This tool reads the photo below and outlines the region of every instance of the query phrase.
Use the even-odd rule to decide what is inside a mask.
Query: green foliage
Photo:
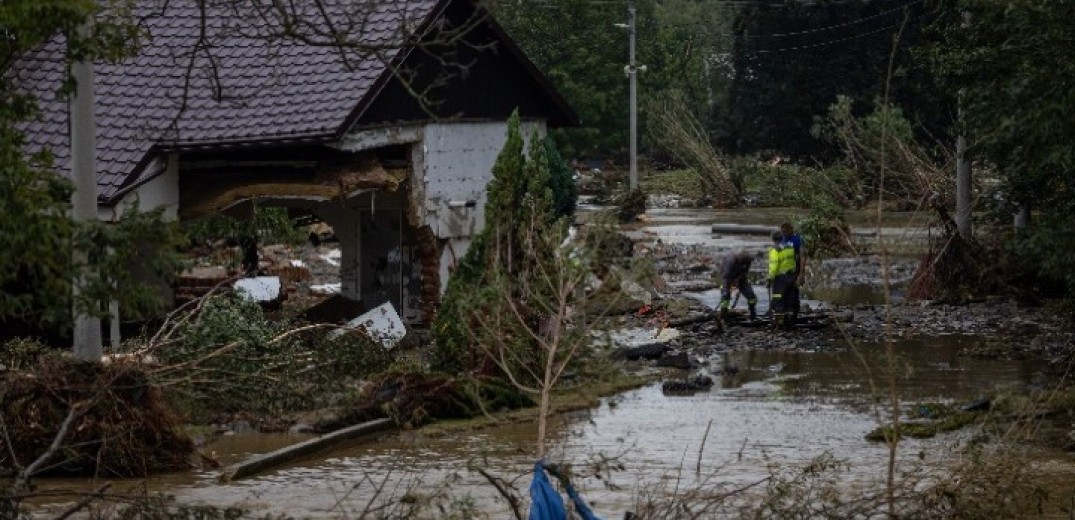
[[[574,215],[578,199],[578,189],[574,177],[574,173],[564,160],[557,149],[555,142],[551,139],[544,139],[544,146],[550,177],[550,186],[553,196],[553,212],[556,217],[570,217]]]
[[[1024,237],[1017,238],[1014,245],[1026,263],[1036,267],[1044,284],[1066,288],[1069,295],[1075,294],[1075,280],[1062,259],[1069,256],[1069,231],[1075,223],[1075,185],[1070,181],[1075,160],[1075,82],[1075,49],[1071,44],[1075,29],[1069,21],[1075,10],[1070,2],[1014,2],[999,0],[984,0],[973,2],[940,2],[941,13],[933,27],[939,36],[936,44],[924,50],[934,70],[949,89],[961,89],[964,127],[969,141],[969,152],[976,162],[994,165],[1002,180],[998,191],[1009,211],[1002,213],[1002,224],[1007,224],[1016,205],[1025,205],[1040,213],[1037,225]],[[970,16],[970,26],[963,26],[964,13]]]
[[[517,113],[508,122],[507,140],[493,167],[493,178],[489,185],[485,216],[486,226],[472,243],[450,278],[432,327],[436,346],[432,361],[439,370],[451,373],[477,368],[485,358],[475,347],[479,341],[490,341],[488,327],[480,324],[481,319],[495,319],[500,324],[498,341],[515,343],[519,352],[528,351],[532,338],[520,329],[511,309],[505,307],[505,298],[519,296],[519,286],[538,274],[533,270],[548,260],[559,243],[552,244],[548,236],[563,228],[554,211],[555,182],[550,171],[550,144],[532,134],[528,157],[525,153]],[[536,320],[540,307],[532,294],[520,308],[522,314],[533,314],[529,319]]]
[[[818,257],[843,255],[853,250],[850,238],[850,230],[847,224],[844,209],[829,200],[820,197],[811,208],[808,214],[795,222],[795,227],[809,246],[808,251],[811,256]]]
[[[117,223],[74,223],[67,215],[73,186],[56,172],[48,149],[31,155],[25,153],[25,139],[18,126],[37,117],[35,100],[16,91],[11,84],[10,68],[22,54],[61,34],[69,47],[68,59],[117,59],[127,55],[136,43],[138,31],[121,2],[100,3],[86,0],[13,0],[0,3],[0,26],[5,37],[0,40],[0,86],[4,96],[0,97],[0,250],[8,253],[0,256],[0,322],[32,328],[64,327],[70,320],[72,305],[89,314],[103,314],[107,301],[118,301],[126,315],[150,312],[161,304],[151,289],[139,284],[128,267],[138,264],[146,277],[167,277],[175,268],[175,258],[170,252],[179,239],[172,226],[161,222],[159,213],[141,214],[127,207],[123,218]],[[71,300],[72,279],[80,276],[85,283],[76,302]],[[92,31],[84,35],[75,30],[91,17],[97,18]],[[75,251],[82,260],[76,263]]]
[[[872,111],[862,115],[855,113],[853,100],[846,96],[838,96],[836,103],[830,106],[826,118],[817,117],[812,131],[814,135],[835,146],[842,152],[835,164],[855,174],[846,179],[853,183],[847,190],[856,202],[876,199],[880,191],[887,200],[924,200],[933,195],[953,193],[955,187],[947,168],[937,165],[931,153],[918,143],[913,126],[899,106],[885,105],[881,99],[874,100]]]
[[[471,318],[468,313],[487,297],[484,291],[477,291],[482,286],[485,271],[488,234],[483,232],[476,237],[450,276],[444,295],[432,325],[432,330],[435,341],[435,348],[431,356],[431,365],[447,373],[456,373],[475,366],[477,355],[471,347]]]
[[[17,255],[0,255],[0,321],[18,321],[31,327],[64,327],[69,323],[72,305],[89,314],[101,316],[107,314],[107,302],[116,301],[126,317],[143,317],[159,311],[163,304],[157,283],[168,283],[178,268],[179,260],[176,251],[182,240],[175,225],[162,220],[160,211],[142,213],[129,208],[118,221],[110,223],[96,221],[77,223],[68,218],[64,199],[66,182],[51,172],[24,170],[15,165],[4,179],[11,190],[0,190],[4,209],[0,224],[0,249],[21,252]],[[72,281],[77,274],[83,280],[77,300],[72,301]],[[42,192],[44,186],[56,187],[57,191]],[[76,264],[75,250],[83,254]]]
[[[622,196],[618,202],[617,207],[617,213],[620,223],[626,223],[634,222],[638,216],[644,214],[646,210],[647,194],[640,189],[636,189],[629,191]]]
[[[1070,231],[1075,228],[1075,218],[1068,214],[1058,214],[1051,211],[1043,211],[1036,225],[1023,235],[1014,238],[1011,246],[1018,271],[1011,274],[1024,276],[1024,283],[1032,283],[1040,289],[1040,296],[1060,296],[1066,292],[1069,296],[1075,294],[1075,274],[1070,257]]]
[[[308,237],[302,229],[297,228],[288,215],[286,208],[268,207],[255,207],[254,220],[242,220],[217,214],[182,223],[183,230],[192,242],[205,243],[220,240],[239,241],[256,236],[261,243],[285,243],[294,245],[303,243]]]
[[[503,0],[492,3],[495,15],[528,56],[549,78],[580,116],[585,126],[560,131],[559,141],[568,146],[569,153],[576,155],[616,149],[626,142],[626,84],[622,71],[626,46],[626,33],[611,24],[624,18],[621,6],[604,5],[584,0],[566,0],[551,6],[534,3]],[[622,41],[622,46],[608,45],[613,41]],[[549,38],[549,34],[557,34],[557,38]]]
[[[686,199],[697,201],[702,199],[705,195],[704,187],[700,181],[698,172],[692,169],[686,168],[663,171],[652,172],[640,180],[640,187],[645,193],[660,194],[668,194],[677,195]]]
[[[0,44],[0,63],[6,71],[20,54],[33,48],[59,34],[64,35],[71,52],[69,59],[88,58],[115,60],[128,54],[138,34],[137,26],[127,17],[128,11],[123,3],[116,1],[106,3],[110,9],[102,11],[101,3],[90,0],[7,0],[0,5],[0,25],[3,29],[6,37]],[[98,15],[98,20],[90,34],[80,34],[77,29],[89,18]]]
[[[206,301],[196,315],[181,325],[177,331],[178,342],[152,352],[159,362],[169,368],[159,371],[159,381],[180,396],[195,420],[204,419],[200,414],[250,412],[262,414],[276,414],[331,405],[326,399],[341,398],[358,379],[386,368],[391,362],[391,357],[381,346],[360,335],[348,334],[330,337],[327,328],[317,327],[296,332],[301,323],[269,320],[256,303],[224,296],[213,296]]]
[[[24,158],[22,134],[13,128],[15,121],[27,117],[30,109],[26,99],[0,105],[0,218],[0,252],[0,292],[0,320],[14,319],[46,325],[64,323],[70,313],[69,306],[70,280],[73,269],[69,243],[76,225],[66,215],[71,190],[70,183],[48,170],[51,161],[47,153]]]
[[[628,35],[626,29],[614,25],[627,22],[622,3],[582,0],[562,0],[552,4],[509,0],[497,0],[491,3],[498,20],[535,63],[550,79],[580,116],[582,127],[554,130],[553,134],[568,157],[583,157],[617,152],[625,148],[628,140],[628,84],[623,71],[627,61]],[[712,69],[713,56],[726,51],[719,30],[730,22],[729,8],[716,1],[673,0],[669,1],[643,0],[637,2],[637,63],[646,65],[647,70],[638,76],[640,97],[657,96],[668,88],[686,91],[699,114],[709,114],[709,104],[727,82],[727,76]]]
[[[854,171],[838,166],[827,168],[813,168],[790,163],[781,163],[775,164],[749,157],[739,157],[731,160],[729,166],[733,176],[740,178],[746,196],[757,198],[757,203],[767,206],[787,206],[805,208],[811,208],[818,204],[833,204],[839,207],[849,207],[858,196],[860,191]]]
[[[814,117],[824,113],[839,95],[847,96],[857,104],[866,103],[882,95],[891,78],[891,98],[894,104],[915,108],[911,119],[920,123],[928,135],[941,136],[950,123],[953,101],[946,91],[938,88],[932,74],[921,61],[913,59],[911,51],[923,41],[919,19],[931,15],[925,3],[908,3],[903,10],[891,3],[861,0],[846,2],[788,2],[776,4],[759,3],[740,10],[733,29],[734,43],[730,67],[734,76],[727,100],[715,124],[721,144],[730,152],[741,154],[772,150],[797,159],[813,158],[825,161],[838,156],[840,152],[836,146],[817,139],[809,133]],[[894,76],[889,79],[888,68],[894,44],[896,54]]]
[[[84,274],[77,306],[103,316],[107,310],[105,302],[116,301],[127,318],[148,318],[163,310],[165,303],[161,298],[161,285],[168,285],[180,268],[180,258],[177,253],[184,240],[177,223],[163,221],[163,209],[140,213],[130,206],[118,221],[111,223],[94,222],[81,226],[72,243],[75,250],[86,253],[86,262],[80,269]]]

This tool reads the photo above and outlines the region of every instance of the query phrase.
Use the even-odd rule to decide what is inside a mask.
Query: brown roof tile
[[[196,55],[188,89],[184,87],[193,49],[197,47],[200,16],[195,0],[170,0],[164,13],[155,12],[143,22],[149,36],[138,55],[114,64],[98,63],[95,81],[99,199],[106,203],[120,196],[125,188],[158,173],[146,169],[161,168],[160,161],[148,161],[154,146],[173,147],[293,138],[328,137],[340,131],[349,114],[373,93],[371,88],[386,71],[385,62],[366,53],[351,51],[346,64],[336,49],[273,39],[271,28],[252,25],[253,16],[236,17],[211,7],[206,41],[219,74],[213,79],[205,52]],[[56,39],[23,57],[11,72],[12,83],[21,91],[37,95],[42,117],[22,125],[31,150],[52,149],[59,171],[69,170],[67,105],[58,93],[65,73],[63,40]],[[370,9],[359,41],[381,43],[402,42],[399,30],[403,25],[413,30],[434,15],[441,0],[329,0],[335,19],[346,19],[349,14]],[[144,0],[141,15],[149,15],[146,10],[153,0]],[[398,50],[385,53],[390,59]],[[222,97],[215,96],[218,87]]]

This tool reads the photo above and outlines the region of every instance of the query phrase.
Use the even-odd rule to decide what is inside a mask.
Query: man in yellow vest
[[[771,290],[770,308],[773,316],[773,325],[777,328],[794,328],[797,318],[794,303],[790,300],[797,296],[794,292],[797,269],[795,249],[792,244],[785,242],[781,232],[777,231],[772,234],[773,245],[769,251],[769,257],[767,285]]]

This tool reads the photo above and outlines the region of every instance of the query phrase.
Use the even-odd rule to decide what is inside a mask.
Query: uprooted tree
[[[692,169],[703,187],[705,196],[710,199],[719,207],[734,207],[739,205],[741,186],[736,186],[724,160],[714,147],[705,128],[695,115],[681,93],[670,92],[663,96],[652,100],[648,105],[650,132],[653,140],[662,148],[678,160]]]
[[[941,232],[930,244],[930,249],[923,257],[908,290],[908,297],[961,303],[994,289],[996,277],[990,275],[990,270],[996,266],[996,262],[989,262],[983,246],[970,237],[960,235],[948,210],[955,193],[951,164],[954,159],[950,151],[938,146],[927,148],[916,139],[912,126],[898,107],[877,100],[873,110],[864,116],[854,116],[851,98],[841,96],[830,108],[827,118],[813,128],[815,133],[837,144],[843,153],[841,164],[852,171],[859,186],[856,190],[866,199],[890,200],[899,201],[914,209],[932,212]]]

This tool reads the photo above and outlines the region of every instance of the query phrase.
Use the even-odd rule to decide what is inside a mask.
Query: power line
[[[861,38],[875,34],[881,33],[899,27],[905,23],[900,23],[891,25],[878,29],[858,34],[843,38],[836,39],[814,44],[795,46],[773,49],[767,49],[753,50],[744,54],[747,56],[796,51],[827,46]],[[910,18],[907,23],[911,22]]]
[[[862,18],[837,24],[795,32],[779,33],[755,35],[745,35],[746,38],[754,39],[777,38],[810,34],[828,31],[839,28],[852,26],[896,13],[922,1],[923,0],[912,0],[906,4],[878,13]],[[687,24],[673,24],[662,26],[666,28],[677,28],[706,26],[706,22],[694,22]]]
[[[802,31],[753,36],[759,38],[774,38],[816,33],[859,24],[875,19],[889,15],[898,11],[901,11],[913,5],[921,2],[923,0],[913,0],[903,5],[870,16],[855,20],[838,24]]]

